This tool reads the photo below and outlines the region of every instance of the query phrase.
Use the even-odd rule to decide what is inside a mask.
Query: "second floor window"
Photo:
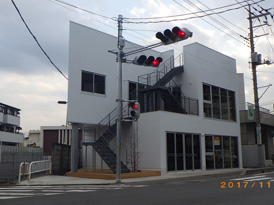
[[[82,78],[81,91],[90,92],[90,93],[105,94],[105,76],[103,75],[98,74],[89,72],[87,71],[82,71]]]
[[[206,117],[218,119],[236,121],[236,115],[235,96],[235,92],[233,91],[206,84],[203,84],[203,98],[204,104],[203,102],[204,112],[204,116]]]

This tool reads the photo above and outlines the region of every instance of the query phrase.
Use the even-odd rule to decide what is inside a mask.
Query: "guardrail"
[[[51,174],[52,164],[51,160],[42,160],[40,161],[34,161],[30,163],[26,162],[23,162],[20,164],[19,171],[18,183],[20,183],[22,174],[23,175],[28,175],[28,180],[32,179],[31,178],[31,174],[45,171],[49,171],[49,174]]]

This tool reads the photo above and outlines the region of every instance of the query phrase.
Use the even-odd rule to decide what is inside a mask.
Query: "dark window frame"
[[[106,76],[104,75],[82,70],[81,75],[81,91],[95,94],[106,95]]]
[[[233,91],[216,86],[204,83],[203,84],[203,103],[204,117],[208,118],[224,120],[229,121],[237,121],[236,106],[236,98],[235,91]],[[224,91],[227,95],[223,95]]]

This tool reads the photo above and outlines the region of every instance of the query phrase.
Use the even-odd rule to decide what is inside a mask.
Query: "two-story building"
[[[20,123],[20,109],[1,103],[0,104],[0,140],[2,145],[18,145],[22,143],[23,143],[24,138],[23,134],[18,132],[21,130]]]
[[[122,144],[121,148],[122,162],[122,172],[127,172],[131,170],[159,170],[163,174],[170,172],[178,172],[215,169],[241,168],[242,164],[239,109],[240,109],[240,101],[244,103],[244,89],[243,74],[238,74],[236,70],[236,60],[198,43],[183,46],[183,53],[176,57],[173,50],[161,53],[154,50],[146,51],[136,55],[150,55],[162,57],[163,61],[158,68],[135,65],[131,63],[123,63],[123,77],[122,82],[124,106],[123,113],[127,120],[128,111],[127,100],[137,100],[141,107],[141,115],[137,122],[130,122],[125,119],[122,123]],[[84,166],[96,168],[108,168],[116,172],[116,123],[117,117],[116,102],[118,90],[117,86],[118,68],[116,61],[116,56],[108,51],[117,49],[117,38],[102,32],[71,22],[70,27],[69,70],[68,99],[68,120],[72,125],[72,138],[77,137],[77,129],[81,128],[83,132],[82,143],[85,148],[83,150]],[[124,52],[141,48],[141,46],[131,42],[126,41]],[[128,56],[126,61],[133,60],[135,56]]]

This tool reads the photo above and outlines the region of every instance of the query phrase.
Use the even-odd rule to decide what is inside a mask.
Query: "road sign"
[[[261,139],[261,127],[259,126],[260,127],[256,127],[256,134],[257,140],[257,144],[261,145],[262,144]]]
[[[254,120],[254,106],[252,105],[248,105],[248,120]]]

